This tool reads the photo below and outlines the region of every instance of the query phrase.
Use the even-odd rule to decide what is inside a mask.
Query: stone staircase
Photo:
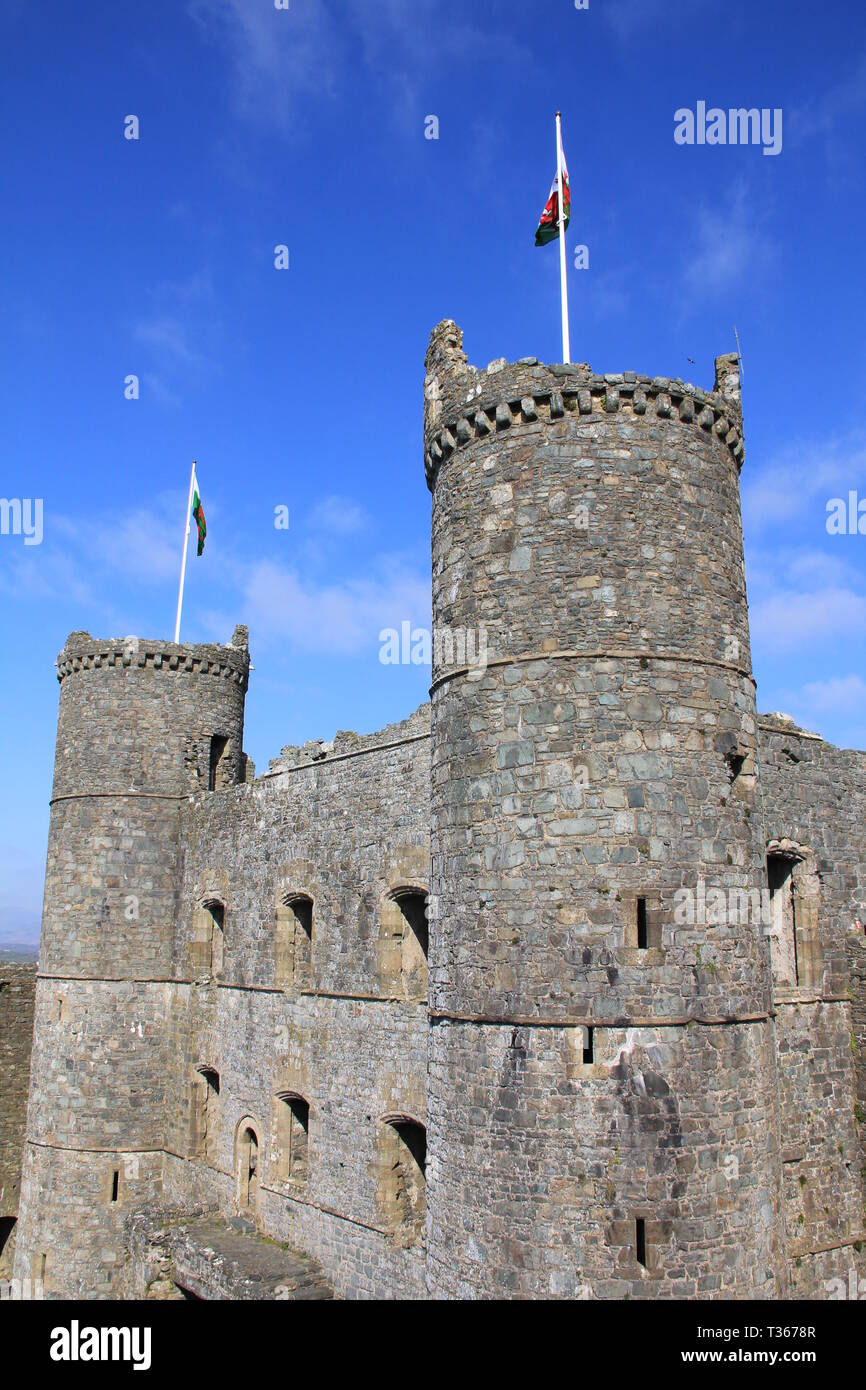
[[[251,1223],[240,1218],[228,1221],[213,1213],[186,1218],[176,1217],[153,1225],[139,1245],[139,1281],[144,1283],[144,1296],[149,1299],[238,1300],[331,1300],[335,1295],[320,1266],[312,1257],[262,1236]]]

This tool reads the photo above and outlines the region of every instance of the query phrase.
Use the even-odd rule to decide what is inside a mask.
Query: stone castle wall
[[[778,717],[766,717],[760,727],[761,810],[766,843],[796,846],[817,877],[818,954],[816,968],[802,975],[795,987],[778,986],[775,991],[776,1028],[782,1114],[782,1149],[791,1291],[803,1297],[825,1297],[828,1279],[847,1279],[852,1266],[864,1275],[866,1252],[858,1248],[866,1241],[863,1098],[866,1091],[866,994],[863,989],[866,936],[852,925],[866,918],[866,753],[836,749]]]
[[[241,1121],[252,1120],[259,1143],[261,1174],[259,1216],[264,1232],[315,1254],[339,1293],[416,1296],[424,1293],[424,1261],[421,1240],[405,1246],[384,1205],[388,1158],[382,1116],[401,1113],[425,1123],[426,1011],[424,996],[407,997],[393,951],[391,895],[404,886],[429,886],[429,711],[424,707],[412,719],[363,740],[347,735],[332,745],[287,751],[257,783],[193,801],[183,813],[184,866],[176,942],[175,979],[171,1016],[170,1094],[165,1199],[180,1203],[210,1195],[227,1215],[238,1211],[237,1144]],[[284,898],[301,892],[313,902],[311,963],[306,979],[282,983],[276,980],[278,908]],[[280,1179],[276,1152],[278,1095],[295,1092],[309,1103],[308,1179],[299,1187]],[[225,944],[221,978],[189,978],[195,906],[211,896],[225,903]],[[196,1069],[213,1069],[220,1077],[218,1146],[209,1163],[189,1156]]]
[[[146,1239],[132,1217],[247,1216],[268,1237],[310,1255],[339,1296],[819,1297],[863,1257],[862,1108],[866,1098],[866,941],[850,925],[866,894],[866,755],[840,752],[776,717],[757,717],[750,660],[738,484],[744,454],[736,358],[718,358],[714,392],[671,380],[523,362],[471,368],[454,323],[435,329],[427,361],[424,464],[433,494],[433,633],[449,630],[457,645],[434,645],[432,704],[379,733],[287,748],[255,782],[241,745],[249,658],[245,628],[225,648],[71,636],[58,662],[61,694],[16,1275],[44,1279],[49,1295],[124,1296],[147,1288]],[[771,935],[764,920],[683,920],[676,907],[683,891],[765,891],[767,845],[791,864],[793,941]],[[427,1125],[426,1196],[400,1143],[417,1146]],[[405,904],[430,893],[428,921],[420,926]]]
[[[11,1275],[15,1236],[13,1222],[17,1220],[29,1081],[37,964],[0,961],[0,1278]]]

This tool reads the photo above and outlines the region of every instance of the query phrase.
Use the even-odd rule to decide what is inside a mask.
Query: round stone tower
[[[36,1001],[28,1124],[15,1261],[15,1277],[43,1281],[48,1296],[112,1296],[122,1261],[123,1217],[130,1207],[149,1202],[159,1193],[164,1143],[164,1093],[168,1069],[168,982],[172,979],[177,895],[181,876],[179,826],[181,803],[194,792],[233,784],[244,777],[243,720],[249,665],[247,629],[237,628],[231,646],[176,645],[134,638],[104,641],[74,632],[58,659],[60,701]]]
[[[479,371],[467,363],[458,326],[446,320],[431,334],[425,388],[425,460],[433,501],[432,856],[429,961],[428,1284],[435,1296],[772,1297],[783,1293],[779,1133],[769,951],[762,920],[763,842],[756,802],[756,707],[750,659],[738,478],[744,454],[736,356],[718,358],[712,393],[676,380],[500,360]]]

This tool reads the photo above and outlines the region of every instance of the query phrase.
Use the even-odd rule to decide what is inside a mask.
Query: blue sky
[[[630,369],[712,385],[713,357],[742,341],[747,454],[743,484],[754,663],[760,709],[784,709],[838,744],[866,747],[866,535],[827,535],[827,500],[865,492],[863,227],[866,223],[866,13],[849,2],[592,0],[582,12],[563,0],[294,0],[282,11],[270,0],[6,1],[0,6],[3,300],[3,496],[44,499],[43,543],[0,535],[4,785],[0,826],[0,942],[38,936],[58,689],[52,664],[69,630],[171,637],[188,466],[195,456],[210,530],[204,558],[190,557],[183,638],[228,641],[236,621],[249,622],[255,671],[247,704],[247,747],[261,771],[283,746],[351,727],[363,732],[410,713],[426,696],[430,670],[379,663],[380,629],[429,623],[429,505],[421,449],[423,358],[430,327],[447,315],[461,323],[470,360],[560,357],[557,246],[535,250],[533,233],[554,172],[553,112],[561,106],[574,205],[567,247],[589,246],[589,270],[570,270],[572,356],[602,371]],[[783,109],[783,150],[675,145],[674,111],[698,104]],[[290,269],[274,269],[275,245],[289,246]],[[123,397],[128,374],[140,378],[139,400]],[[139,140],[124,139],[126,116],[139,117]],[[274,528],[277,506],[289,507],[289,530]],[[439,139],[424,139],[427,116],[439,118]]]

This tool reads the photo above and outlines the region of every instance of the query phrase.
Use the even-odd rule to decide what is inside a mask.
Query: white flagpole
[[[191,512],[195,483],[195,461],[193,461],[191,472],[188,499],[185,519],[183,548],[174,640],[175,645],[179,643],[181,617],[190,527]]]
[[[561,287],[563,355],[563,363],[570,363],[570,343],[568,309],[564,210],[563,159],[561,128],[561,112],[556,112],[556,119],[558,197]]]

